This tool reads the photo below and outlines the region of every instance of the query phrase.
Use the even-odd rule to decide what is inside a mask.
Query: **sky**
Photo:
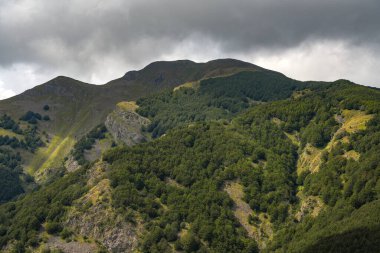
[[[250,62],[263,67],[281,72],[290,77],[300,80],[318,80],[331,81],[344,78],[364,85],[380,87],[380,0],[235,0],[62,0],[58,1],[44,0],[0,0],[0,100],[17,94],[60,75],[64,75],[89,83],[102,84],[119,77],[129,70],[140,69],[153,61],[187,59],[200,62],[221,58],[234,58]]]

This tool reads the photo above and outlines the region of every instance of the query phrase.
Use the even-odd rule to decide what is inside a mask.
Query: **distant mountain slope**
[[[260,71],[270,71],[253,64],[233,59],[221,59],[207,62],[208,63],[196,63],[188,60],[172,61],[167,62],[163,61],[151,63],[141,70],[139,71],[131,71],[126,73],[122,78],[114,80],[106,84],[110,86],[127,85],[132,85],[137,83],[145,85],[154,83],[156,85],[160,87],[174,87],[183,83],[212,77],[228,75],[239,72],[243,70]]]
[[[18,118],[28,110],[36,112],[43,113],[43,106],[46,104],[51,105],[52,120],[48,126],[41,126],[43,129],[53,133],[58,133],[69,124],[79,121],[77,117],[86,122],[81,129],[74,132],[81,135],[103,120],[109,112],[113,109],[117,102],[128,100],[135,100],[140,97],[159,91],[166,87],[175,87],[183,83],[199,80],[208,77],[233,74],[243,70],[260,71],[264,71],[264,69],[249,63],[231,59],[224,59],[212,61],[205,63],[197,63],[189,61],[157,62],[150,64],[141,70],[128,72],[124,77],[114,80],[104,85],[93,85],[85,83],[66,77],[60,76],[14,97],[0,101],[0,113],[7,113]],[[83,116],[88,117],[85,121]]]
[[[189,61],[157,62],[150,64],[141,70],[128,72],[124,77],[114,80],[104,85],[93,85],[62,76],[56,78],[14,97],[0,101],[0,114],[7,114],[17,119],[28,111],[49,115],[50,120],[45,122],[38,122],[39,131],[47,133],[49,142],[47,146],[39,150],[36,155],[26,158],[27,169],[30,174],[47,168],[60,166],[63,159],[68,153],[78,139],[97,125],[105,121],[106,117],[115,107],[118,102],[134,100],[162,90],[166,88],[173,88],[184,83],[210,77],[232,74],[243,70],[260,71],[268,71],[252,64],[232,59],[224,59],[201,63],[197,63]],[[50,106],[48,111],[42,110],[45,105]]]

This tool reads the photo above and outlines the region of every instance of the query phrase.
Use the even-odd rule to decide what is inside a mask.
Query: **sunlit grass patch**
[[[343,110],[342,114],[345,120],[343,124],[342,129],[346,130],[349,133],[357,132],[357,131],[366,129],[366,125],[368,121],[372,119],[375,115],[367,114],[363,111],[355,110]]]
[[[118,107],[124,110],[129,111],[134,111],[132,112],[136,111],[136,110],[139,106],[137,105],[135,101],[122,101],[124,102],[120,102],[117,104],[117,108]]]
[[[0,136],[4,136],[15,137],[20,140],[24,139],[23,138],[23,136],[15,133],[11,131],[6,129],[0,128]]]
[[[297,163],[297,174],[299,175],[304,171],[308,170],[313,173],[318,171],[321,164],[321,160],[323,152],[323,150],[317,148],[309,144],[307,144],[300,156]]]
[[[34,155],[27,168],[27,173],[33,174],[38,171],[42,171],[47,168],[55,166],[60,166],[59,162],[62,162],[64,158],[70,150],[75,143],[75,139],[71,137],[67,137],[63,138],[57,135],[51,140],[47,147],[40,148]]]
[[[360,153],[359,153],[354,150],[351,150],[347,152],[342,156],[348,159],[352,159],[356,161],[358,161],[360,158]]]
[[[193,82],[187,82],[174,88],[173,91],[176,91],[180,89],[181,88],[189,88],[198,89],[200,85],[200,81],[195,81]]]

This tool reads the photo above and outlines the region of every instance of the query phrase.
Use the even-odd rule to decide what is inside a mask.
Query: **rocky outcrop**
[[[323,207],[323,203],[321,199],[319,197],[315,196],[304,196],[302,193],[298,195],[300,197],[301,201],[301,205],[299,211],[295,214],[295,218],[297,221],[301,221],[306,215],[311,215],[311,217],[317,217],[322,209]]]
[[[92,243],[73,241],[67,242],[58,237],[54,236],[52,236],[47,242],[45,246],[41,252],[54,252],[75,253],[88,253],[97,252],[98,250],[96,243]]]
[[[116,214],[116,210],[106,204],[96,203],[84,210],[79,208],[69,214],[69,219],[66,224],[80,235],[95,239],[111,252],[131,252],[137,248],[137,228],[133,224],[125,222],[125,221],[121,216]],[[89,202],[85,202],[82,204],[86,204]]]
[[[72,207],[69,211],[66,218],[65,226],[71,229],[75,234],[91,238],[98,242],[110,252],[133,252],[137,247],[138,239],[138,235],[140,228],[139,222],[133,223],[129,222],[116,211],[112,204],[112,192],[109,179],[107,179],[105,175],[108,170],[108,165],[103,162],[98,162],[91,167],[87,172],[89,177],[87,184],[90,189],[87,193],[73,203]]]
[[[79,169],[80,167],[79,163],[76,161],[72,155],[69,155],[68,159],[65,161],[64,165],[67,171],[69,172],[73,172]]]
[[[132,110],[129,110],[122,107],[118,106],[115,111],[108,115],[107,119],[105,124],[108,130],[116,141],[124,143],[129,146],[131,146],[143,142],[147,141],[147,137],[143,133],[141,129],[143,126],[147,126],[150,122],[149,119],[143,117],[138,114]]]

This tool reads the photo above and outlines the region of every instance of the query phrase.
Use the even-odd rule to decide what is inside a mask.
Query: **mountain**
[[[118,102],[136,100],[141,97],[166,89],[171,89],[186,82],[197,81],[204,78],[233,74],[242,70],[261,71],[265,70],[252,64],[230,59],[212,61],[205,63],[197,63],[189,61],[161,62],[155,62],[138,71],[131,71],[121,78],[112,81],[104,85],[93,85],[85,83],[66,77],[58,77],[12,98],[0,101],[0,114],[8,114],[15,120],[19,119],[22,115],[29,111],[48,115],[51,120],[39,123],[39,131],[48,133],[46,146],[38,150],[36,155],[25,157],[25,166],[27,171],[32,174],[53,167],[60,166],[63,160],[68,154],[75,142],[97,125],[105,121],[106,117],[115,107]],[[49,111],[42,110],[45,105],[49,106]]]
[[[380,237],[380,187],[380,91],[343,80],[332,82],[302,82],[248,63],[227,59],[198,64],[190,61],[156,62],[139,71],[128,72],[125,76],[101,86],[95,86],[64,77],[60,77],[13,98],[0,102],[0,110],[8,115],[0,119],[0,135],[7,136],[0,140],[2,184],[3,203],[0,207],[0,246],[4,252],[47,252],[54,249],[68,252],[378,252]]]

